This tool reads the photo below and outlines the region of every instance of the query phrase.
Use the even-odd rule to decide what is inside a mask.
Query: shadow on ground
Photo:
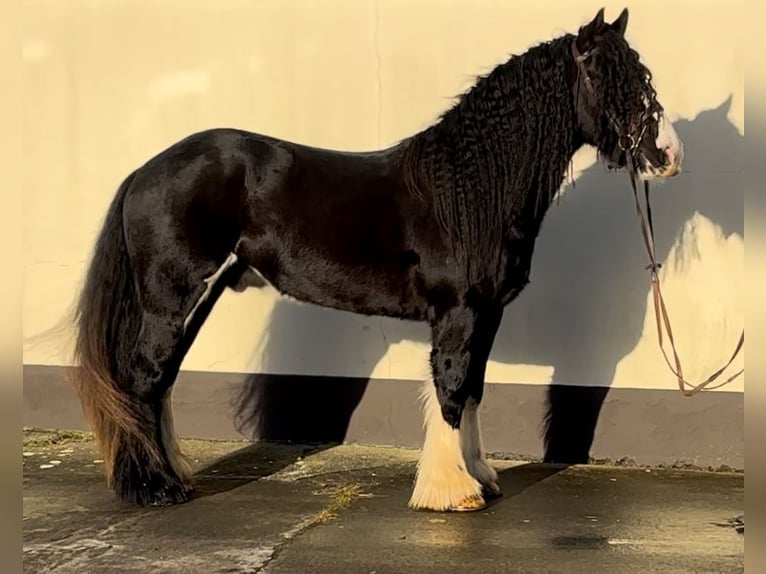
[[[195,488],[193,498],[198,499],[227,492],[274,474],[292,465],[306,457],[320,452],[336,444],[312,445],[299,445],[279,443],[259,442],[225,455],[200,469],[194,474]]]
[[[31,441],[25,438],[23,468],[23,554],[25,571],[70,574],[93,572],[186,574],[192,572],[338,573],[463,572],[467,568],[487,573],[565,571],[624,573],[655,571],[740,572],[744,562],[744,538],[728,520],[743,513],[744,476],[735,474],[588,466],[521,464],[496,460],[504,495],[483,512],[456,514],[412,511],[407,508],[418,453],[410,450],[346,445],[303,456],[301,448],[290,445],[262,445],[237,452],[242,442],[182,440],[182,446],[194,463],[203,496],[170,508],[137,508],[117,502],[106,487],[91,440]],[[219,489],[216,481],[228,483]]]
[[[527,463],[507,468],[498,472],[499,481],[503,492],[503,496],[493,501],[491,505],[501,504],[510,499],[521,494],[531,487],[541,482],[566,470],[570,466],[565,464],[535,463]]]

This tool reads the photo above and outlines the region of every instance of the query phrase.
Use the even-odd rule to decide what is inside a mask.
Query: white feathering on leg
[[[482,485],[468,472],[461,447],[460,431],[453,428],[443,419],[434,384],[428,380],[422,393],[425,427],[426,433],[417,471],[415,485],[409,504],[410,508],[440,511],[455,510],[477,510],[483,508],[485,504],[482,494]]]

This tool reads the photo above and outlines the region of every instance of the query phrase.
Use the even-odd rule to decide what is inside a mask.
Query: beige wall
[[[743,324],[744,249],[741,156],[744,116],[743,55],[740,42],[742,3],[692,0],[669,2],[453,0],[192,1],[150,0],[87,2],[25,1],[24,45],[24,331],[27,338],[56,324],[73,300],[104,213],[122,177],[153,154],[194,130],[229,125],[320,146],[357,151],[385,146],[429,124],[478,75],[531,44],[575,28],[604,5],[612,19],[626,3],[632,9],[628,37],[653,71],[661,102],[675,114],[689,154],[686,174],[654,191],[659,253],[665,261],[665,293],[688,377],[699,378],[726,360]],[[657,347],[639,230],[625,178],[604,173],[589,150],[577,157],[577,188],[567,190],[543,227],[529,290],[508,310],[487,375],[494,382],[593,384],[645,388],[674,388]],[[224,294],[183,365],[185,369],[421,378],[427,373],[427,331],[422,326],[316,309],[281,300],[271,291]],[[24,364],[68,364],[67,345],[45,340],[25,348]],[[743,391],[744,378],[726,389]]]

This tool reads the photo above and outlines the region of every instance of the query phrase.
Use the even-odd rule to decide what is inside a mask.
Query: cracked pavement
[[[23,523],[25,572],[98,573],[102,572],[203,573],[328,573],[481,572],[744,572],[744,531],[736,526],[744,505],[744,474],[616,467],[603,465],[563,467],[518,461],[495,461],[505,495],[480,513],[444,514],[411,511],[406,507],[414,475],[417,451],[349,445],[313,447],[228,441],[181,440],[196,472],[196,494],[189,503],[169,508],[134,508],[116,501],[105,487],[92,441],[86,433],[26,431],[24,441]]]

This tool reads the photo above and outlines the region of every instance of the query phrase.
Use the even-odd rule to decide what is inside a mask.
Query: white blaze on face
[[[663,114],[659,120],[658,131],[658,135],[655,142],[657,149],[663,150],[666,154],[670,163],[669,171],[676,173],[680,170],[683,158],[683,145],[672,124]]]

